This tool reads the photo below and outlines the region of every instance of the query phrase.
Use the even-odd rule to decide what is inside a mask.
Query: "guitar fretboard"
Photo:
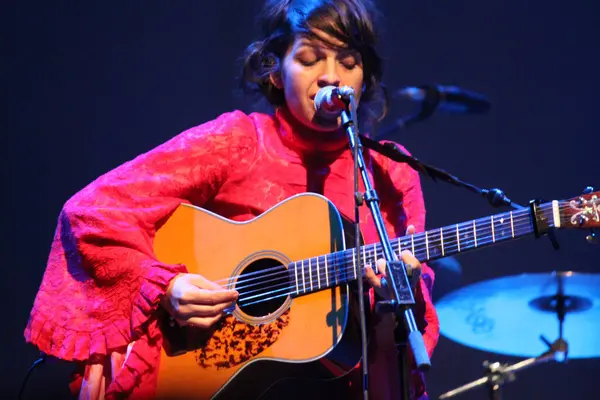
[[[410,250],[420,262],[425,262],[529,235],[535,231],[531,213],[528,208],[485,217],[470,221],[447,226],[391,240],[392,248],[400,259],[402,250]],[[329,288],[355,280],[364,275],[364,266],[370,265],[375,268],[377,259],[384,257],[380,242],[360,247],[360,266],[356,266],[354,248],[291,263],[288,267],[292,295],[297,296]],[[539,207],[539,215],[551,228],[553,219],[552,206],[549,202]]]

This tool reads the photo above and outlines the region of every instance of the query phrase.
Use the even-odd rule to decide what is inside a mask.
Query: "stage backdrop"
[[[2,392],[13,399],[37,351],[23,342],[23,332],[44,268],[57,217],[64,202],[76,191],[101,174],[189,128],[236,108],[252,111],[252,104],[236,93],[239,58],[256,29],[253,18],[261,2],[251,1],[110,2],[13,2],[3,7],[1,29],[4,44],[1,79],[4,102],[2,124],[4,180],[4,225],[3,256],[4,336],[0,378]],[[600,141],[596,118],[600,89],[598,48],[600,7],[594,1],[507,1],[402,2],[379,1],[384,14],[386,81],[392,91],[410,84],[453,84],[487,95],[493,106],[488,114],[477,116],[440,114],[393,136],[417,156],[481,187],[500,187],[515,201],[524,204],[534,198],[562,198],[577,195],[588,185],[600,186],[597,157]],[[521,273],[566,270],[599,273],[600,247],[586,244],[583,232],[560,232],[560,251],[554,251],[548,239],[525,239],[457,257],[463,272],[461,279],[440,273],[439,290],[451,290],[475,282]],[[566,365],[551,364],[524,371],[505,389],[507,399],[585,398],[597,388],[595,377],[600,360],[572,360]],[[429,391],[433,399],[445,391],[481,376],[483,360],[514,362],[516,358],[471,349],[442,337],[429,374]],[[495,213],[484,200],[464,190],[423,178],[430,228]],[[50,398],[66,394],[58,385],[68,370],[59,362],[36,370],[24,398]],[[410,105],[396,98],[388,123],[410,109]],[[484,390],[459,397],[465,400],[486,398]],[[536,335],[535,326],[524,326],[521,335]]]

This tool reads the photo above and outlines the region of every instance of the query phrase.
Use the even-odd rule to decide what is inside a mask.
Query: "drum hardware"
[[[484,385],[488,388],[489,399],[497,400],[501,399],[501,389],[503,385],[514,380],[518,371],[550,361],[566,363],[568,358],[591,358],[600,356],[600,341],[597,337],[598,323],[600,315],[600,275],[571,272],[555,272],[550,273],[524,274],[485,281],[462,288],[445,296],[436,303],[443,334],[451,339],[470,347],[496,353],[529,358],[510,365],[497,362],[484,361],[485,376],[443,394],[438,399],[448,399]],[[551,343],[545,335],[555,328],[558,319],[558,339]],[[537,336],[535,343],[527,332],[535,332]],[[571,340],[571,348],[565,339]],[[538,350],[538,356],[531,353]]]

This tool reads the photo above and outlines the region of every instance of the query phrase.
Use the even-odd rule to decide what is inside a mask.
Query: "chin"
[[[328,132],[338,130],[341,126],[341,116],[334,119],[329,119],[320,117],[315,114],[311,121],[311,125],[315,130]]]

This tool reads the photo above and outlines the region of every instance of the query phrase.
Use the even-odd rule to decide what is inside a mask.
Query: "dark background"
[[[4,4],[0,27],[3,46],[1,69],[3,162],[5,225],[3,247],[4,334],[0,381],[7,398],[15,398],[20,384],[37,351],[24,343],[22,334],[42,275],[58,212],[69,197],[95,177],[184,130],[234,108],[251,111],[251,104],[235,93],[240,55],[256,30],[254,18],[262,1],[13,2]],[[417,156],[481,187],[500,187],[515,201],[523,204],[534,198],[567,198],[579,194],[587,184],[600,186],[597,157],[600,141],[596,120],[600,89],[598,47],[600,36],[600,6],[594,1],[573,0],[479,2],[475,1],[378,1],[385,14],[383,51],[387,58],[386,83],[391,89],[420,84],[454,84],[486,95],[493,104],[489,114],[477,116],[440,114],[393,137]],[[583,231],[559,232],[561,251],[555,252],[547,239],[530,238],[459,256],[464,273],[460,285],[523,272],[545,272],[554,270],[599,271],[599,247],[586,244]],[[505,389],[506,399],[594,398],[599,359],[571,360],[567,365],[548,364],[524,371]],[[429,391],[432,397],[480,376],[485,359],[513,362],[517,359],[471,349],[441,337],[429,376]],[[468,191],[423,179],[430,228],[483,216],[495,212],[486,202]],[[58,394],[57,384],[64,377],[64,367],[57,362],[36,371],[26,394],[31,398]],[[482,389],[460,397],[466,400],[486,398]],[[396,101],[390,117],[398,117],[404,105]],[[536,334],[533,327],[523,327],[523,335]],[[440,273],[438,287],[445,285]]]

